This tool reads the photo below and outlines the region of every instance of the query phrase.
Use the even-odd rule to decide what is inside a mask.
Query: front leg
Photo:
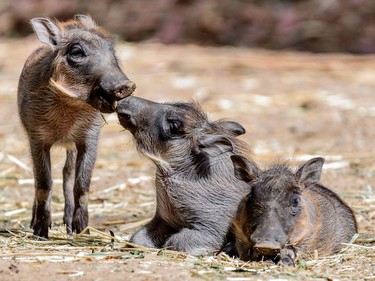
[[[297,250],[292,246],[286,246],[285,248],[281,249],[280,254],[280,259],[279,263],[289,266],[295,266],[295,260],[297,256]]]
[[[166,223],[166,222],[157,215],[155,215],[153,219],[134,234],[132,236],[130,239],[130,242],[138,245],[150,248],[161,248],[164,244],[167,238],[171,235],[177,231]]]
[[[239,256],[238,252],[236,248],[236,238],[234,233],[232,229],[234,227],[231,227],[231,228],[227,233],[223,244],[221,249],[220,249],[219,253],[222,252],[226,253],[228,256],[233,257],[237,257]]]
[[[92,173],[94,166],[96,158],[97,139],[89,141],[87,141],[84,143],[76,144],[77,152],[76,168],[74,190],[73,189],[74,197],[74,210],[72,224],[72,230],[78,233],[82,232],[88,225],[88,206],[89,192]]]
[[[35,195],[32,212],[32,218],[30,226],[34,230],[33,234],[41,237],[48,238],[48,229],[51,225],[51,212],[50,207],[52,191],[51,165],[50,158],[50,150],[51,146],[38,143],[31,141],[30,143],[31,153],[33,164],[34,175],[35,185]]]
[[[172,250],[183,251],[195,256],[204,255],[209,255],[220,250],[224,240],[225,233],[221,235],[213,230],[208,229],[190,228],[183,228],[177,233],[173,235],[166,241],[165,246]]]

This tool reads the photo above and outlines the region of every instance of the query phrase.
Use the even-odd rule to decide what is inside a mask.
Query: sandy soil
[[[275,268],[269,264],[254,265],[256,272],[240,272],[216,265],[214,261],[209,267],[206,258],[160,256],[152,252],[130,254],[124,258],[78,258],[54,260],[27,256],[21,245],[14,247],[10,238],[0,236],[0,280],[33,280],[37,277],[47,280],[188,280],[214,279],[227,280],[274,279],[375,279],[375,257],[373,243],[375,236],[375,151],[374,147],[375,129],[375,56],[318,55],[285,51],[281,52],[235,48],[216,48],[193,46],[166,46],[155,44],[129,44],[119,43],[118,54],[126,74],[138,84],[135,95],[158,101],[185,101],[193,99],[201,103],[211,120],[223,118],[237,121],[244,125],[248,133],[241,138],[251,145],[256,160],[264,167],[276,158],[288,158],[294,165],[315,155],[326,157],[326,163],[321,182],[340,194],[355,211],[359,224],[359,245],[368,249],[350,257],[338,257],[339,263],[321,262],[295,269]],[[151,163],[137,154],[130,133],[122,130],[115,114],[106,115],[107,124],[103,126],[90,197],[90,226],[105,232],[111,230],[120,237],[126,238],[152,216],[155,207],[152,180],[153,168]],[[16,90],[19,76],[25,59],[39,43],[33,37],[15,41],[0,41],[0,229],[20,227],[28,228],[33,197],[32,173],[27,140],[20,125],[16,108]],[[61,174],[65,153],[60,148],[53,151],[53,171],[55,187],[52,205],[53,213],[53,231],[62,231],[63,198],[61,184]],[[33,253],[55,251],[59,248],[45,250],[26,248]],[[77,253],[81,250],[73,247],[66,252]]]

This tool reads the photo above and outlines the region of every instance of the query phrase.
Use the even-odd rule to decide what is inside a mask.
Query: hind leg
[[[89,216],[88,213],[88,208],[89,192],[92,173],[94,166],[96,158],[96,141],[90,141],[86,139],[85,142],[76,144],[77,150],[76,168],[75,177],[75,181],[73,190],[74,198],[74,208],[72,224],[73,231],[79,233],[83,231],[88,225]]]
[[[65,165],[63,169],[63,188],[65,200],[64,216],[63,220],[68,234],[71,235],[73,230],[72,221],[73,221],[74,205],[74,190],[73,192],[75,177],[76,158],[77,154],[76,150],[67,150],[66,156],[66,160]]]

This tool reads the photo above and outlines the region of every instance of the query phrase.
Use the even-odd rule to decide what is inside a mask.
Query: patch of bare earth
[[[54,193],[52,202],[53,224],[49,241],[40,241],[34,238],[28,226],[30,220],[33,197],[33,178],[27,140],[18,119],[16,101],[17,82],[25,59],[39,45],[33,37],[15,41],[0,41],[0,272],[1,280],[131,280],[258,280],[375,279],[375,98],[375,56],[327,55],[234,48],[215,48],[192,46],[166,46],[155,44],[118,44],[118,55],[125,71],[137,84],[135,95],[158,101],[184,101],[193,99],[200,102],[212,120],[223,118],[235,120],[243,124],[248,133],[241,137],[252,146],[254,159],[264,167],[276,158],[288,158],[294,166],[314,155],[325,156],[326,162],[321,182],[339,193],[354,210],[358,220],[360,234],[354,244],[346,245],[342,253],[329,257],[320,257],[319,253],[300,257],[296,268],[281,267],[270,263],[246,263],[225,256],[195,257],[166,250],[153,250],[142,248],[131,248],[127,240],[132,233],[152,217],[155,207],[152,163],[137,154],[130,133],[123,131],[114,114],[106,116],[107,124],[103,126],[90,197],[90,235],[66,237],[62,220],[63,212],[62,171],[65,153],[59,148],[53,152]]]

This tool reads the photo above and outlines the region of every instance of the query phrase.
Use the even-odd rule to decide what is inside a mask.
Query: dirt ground
[[[65,237],[62,223],[63,201],[61,174],[65,154],[62,149],[54,149],[53,156],[54,193],[52,205],[53,223],[50,241],[33,240],[29,227],[33,194],[33,178],[27,140],[18,118],[16,103],[16,92],[19,74],[27,57],[39,44],[33,37],[14,41],[0,40],[0,280],[111,280],[313,280],[324,279],[375,280],[375,92],[375,57],[337,54],[319,55],[287,51],[279,52],[252,49],[188,46],[167,46],[149,43],[135,44],[118,43],[118,55],[126,74],[138,84],[135,95],[158,101],[198,101],[208,113],[211,120],[224,118],[241,122],[248,132],[241,138],[251,145],[255,159],[263,168],[275,159],[289,159],[294,166],[312,156],[322,156],[326,158],[322,179],[322,183],[332,188],[354,209],[359,225],[360,235],[355,243],[333,257],[301,258],[296,268],[279,267],[269,263],[244,263],[222,255],[215,257],[191,257],[184,254],[162,251],[130,250],[123,242],[138,228],[152,217],[155,207],[154,192],[152,180],[154,170],[151,162],[137,154],[130,133],[123,130],[114,114],[106,115],[106,123],[102,130],[90,196],[90,226],[102,232],[91,231],[91,237]],[[116,236],[115,242],[108,238],[110,229]]]

